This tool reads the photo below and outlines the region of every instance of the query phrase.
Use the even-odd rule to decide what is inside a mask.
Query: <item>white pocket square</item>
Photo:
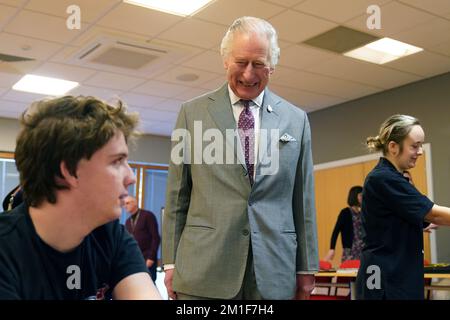
[[[280,138],[279,140],[283,142],[297,141],[296,140],[296,139],[290,135],[286,133],[284,133]]]

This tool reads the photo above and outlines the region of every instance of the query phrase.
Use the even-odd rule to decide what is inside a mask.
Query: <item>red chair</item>
[[[349,260],[342,262],[340,266],[338,267],[341,269],[358,269],[360,266],[360,260]]]
[[[332,264],[328,261],[320,260],[319,263],[319,269],[322,271],[327,271],[331,269],[332,269]]]

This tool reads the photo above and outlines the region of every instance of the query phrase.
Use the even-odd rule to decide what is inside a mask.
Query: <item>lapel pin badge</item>
[[[267,110],[269,113],[273,111],[272,107],[269,105],[267,106]]]

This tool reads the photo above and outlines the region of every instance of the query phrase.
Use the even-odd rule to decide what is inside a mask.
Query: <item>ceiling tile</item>
[[[160,38],[177,42],[179,42],[207,49],[214,47],[219,47],[222,38],[225,34],[227,27],[211,23],[193,19],[192,17],[184,20],[180,23],[172,27],[158,36]]]
[[[298,90],[275,85],[271,85],[270,87],[276,94],[281,96],[288,101],[292,103],[298,107],[308,112],[312,111],[319,107],[322,108],[322,107],[331,106],[341,102],[345,101],[345,99],[313,93],[302,90]]]
[[[3,29],[6,31],[15,34],[32,37],[44,40],[61,43],[68,43],[82,32],[83,32],[84,27],[83,23],[80,30],[70,30],[67,28],[65,19],[43,14],[25,10],[23,10]]]
[[[204,83],[199,86],[199,88],[203,88],[208,90],[209,91],[215,90],[223,86],[226,81],[227,82],[225,74],[224,76],[220,76],[215,79],[208,82]]]
[[[157,96],[158,97],[163,97],[170,98],[175,96],[189,89],[189,87],[169,83],[165,83],[160,81],[151,80],[146,82],[140,86],[132,90],[132,91],[136,93],[140,93]]]
[[[321,33],[331,29],[337,26],[337,24],[292,10],[288,10],[270,19],[270,21],[278,33],[279,39],[290,41],[296,43],[306,40]]]
[[[9,6],[20,7],[28,0],[0,0],[0,4],[4,4]]]
[[[1,72],[2,66],[6,64],[7,63],[0,62],[0,87],[5,88],[10,88],[18,81],[19,81],[22,76],[21,74],[17,74],[4,72]]]
[[[186,61],[182,64],[183,66],[190,67],[202,70],[207,71],[223,74],[225,73],[221,55],[217,52],[208,50]]]
[[[444,56],[437,54],[432,53],[425,51],[405,57],[386,64],[387,67],[390,67],[398,70],[410,72],[426,77],[429,77],[448,72],[450,71],[450,57]]]
[[[83,83],[85,84],[99,87],[103,87],[111,89],[122,90],[129,90],[137,86],[145,81],[145,79],[135,77],[131,77],[123,75],[113,73],[105,72],[99,72],[94,76]]]
[[[178,114],[174,112],[170,112],[152,109],[151,108],[147,108],[131,107],[130,110],[134,111],[139,113],[139,116],[141,120],[153,121],[159,121],[157,122],[164,121],[169,121],[175,123],[175,122],[177,118]]]
[[[0,52],[8,54],[13,55],[41,60],[46,60],[62,48],[62,46],[54,43],[11,34],[5,33],[0,33]]]
[[[435,46],[431,47],[430,50],[431,51],[443,54],[449,56],[450,56],[450,40]]]
[[[142,129],[149,133],[149,134],[161,136],[165,136],[170,137],[173,129],[174,127],[174,123],[170,122],[166,122],[162,123],[163,122],[147,121],[142,121],[141,125]]]
[[[209,90],[205,89],[197,88],[192,88],[176,96],[175,98],[185,101],[187,101],[197,97],[204,94]]]
[[[259,17],[265,19],[269,18],[285,9],[270,3],[262,2],[258,0],[223,0],[221,1],[217,1],[206,7],[206,8],[195,15],[196,18],[200,18],[209,22],[220,23],[226,26],[231,25],[235,19],[244,16],[250,16]]]
[[[96,87],[90,86],[82,85],[75,88],[68,93],[69,94],[75,96],[79,95],[88,96],[92,96],[101,99],[105,101],[111,101],[117,99],[122,92],[121,92],[117,90],[112,90],[101,87]]]
[[[397,0],[400,2],[404,4],[416,7],[416,8],[424,10],[435,14],[444,17],[448,17],[449,14],[450,16],[450,1],[446,0]]]
[[[33,71],[33,74],[44,76],[59,78],[71,81],[81,82],[85,80],[90,77],[98,71],[90,69],[61,64],[55,63],[46,63]]]
[[[19,102],[27,104],[27,105],[35,101],[41,100],[49,96],[45,95],[44,95],[26,92],[21,91],[17,91],[12,89],[7,92],[7,93],[3,94],[2,99],[8,100],[11,101]]]
[[[152,107],[152,106],[165,100],[164,98],[147,95],[138,94],[132,93],[125,93],[127,94],[120,95],[120,97],[126,104],[135,106],[136,107],[147,108]]]
[[[301,71],[291,70],[284,68],[279,76],[272,79],[272,84],[288,87],[295,89],[299,89],[314,93],[327,95],[347,99],[354,98],[352,97],[372,94],[383,89],[379,88],[341,79],[338,79],[322,75]]]
[[[0,5],[0,31],[3,26],[3,25],[7,23],[10,18],[16,13],[17,9],[17,8],[7,6],[3,5]]]
[[[292,7],[306,0],[262,0],[266,2],[275,4],[284,6],[285,7]]]
[[[435,18],[434,16],[420,10],[395,2],[391,2],[381,6],[381,30],[369,30],[366,23],[369,16],[368,14],[364,14],[349,21],[344,24],[345,26],[352,27],[358,30],[380,36],[389,36],[411,28],[419,24],[424,23]]]
[[[156,76],[152,79],[167,82],[173,83],[185,86],[194,87],[198,85],[209,81],[217,78],[218,74],[199,70],[180,66],[177,66],[169,70],[166,70],[159,75]],[[185,81],[177,79],[184,77],[188,78],[192,76],[192,80]]]
[[[5,99],[1,99],[0,102],[0,111],[5,112],[11,112],[14,114],[20,115],[29,105],[28,103],[7,100]],[[2,116],[1,113],[0,116]]]
[[[386,89],[392,88],[422,79],[422,77],[388,68],[342,56],[326,61],[319,65],[306,69],[309,71],[334,77],[365,84]]]
[[[71,15],[66,12],[69,6],[73,5],[77,5],[80,9],[80,14],[82,22],[91,22],[96,19],[102,14],[121,1],[119,0],[98,0],[94,1],[90,0],[60,0],[56,1],[52,0],[32,0],[24,7],[29,10],[35,11],[60,17],[66,19]]]
[[[1,99],[3,100],[0,100],[0,117],[7,118],[15,119],[19,119],[23,112],[28,108],[30,104],[28,103],[18,102],[6,100]]]
[[[287,66],[298,69],[303,69],[333,58],[336,57],[336,54],[328,52],[324,50],[317,49],[309,46],[300,44],[301,45],[293,45],[281,51],[279,65],[283,66]]]
[[[181,17],[141,7],[124,3],[122,3],[110,12],[98,22],[98,25],[145,35],[149,37],[151,36],[155,36],[182,20]]]
[[[5,88],[0,87],[0,96],[4,93],[10,89],[5,87]]]
[[[176,99],[167,99],[169,100],[165,100],[165,101],[155,105],[154,108],[156,109],[165,111],[169,112],[173,112],[178,113],[181,108],[181,106],[185,101],[180,100]]]
[[[449,40],[449,37],[443,37],[443,35],[450,35],[450,21],[440,18],[435,18],[431,20],[404,31],[403,31],[392,36],[397,40],[402,41],[410,44],[424,48],[432,47]]]
[[[342,23],[352,18],[366,13],[368,6],[373,5],[381,5],[392,0],[341,0],[337,1],[321,0],[307,0],[294,7],[295,10],[321,17],[338,23]]]

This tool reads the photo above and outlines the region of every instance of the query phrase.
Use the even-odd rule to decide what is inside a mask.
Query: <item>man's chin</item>
[[[239,97],[242,99],[250,100],[254,99],[259,96],[259,95],[261,92],[258,88],[257,86],[253,87],[246,88],[241,86],[239,92]]]

